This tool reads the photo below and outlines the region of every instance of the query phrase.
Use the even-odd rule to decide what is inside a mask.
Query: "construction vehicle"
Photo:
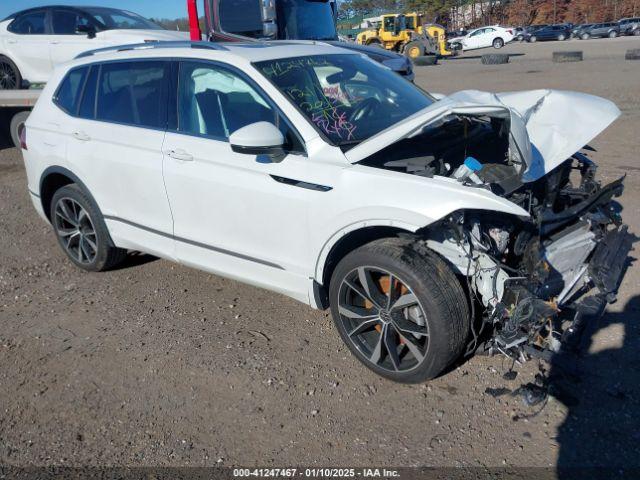
[[[362,45],[381,46],[388,50],[392,50],[403,54],[414,60],[420,57],[432,55],[439,57],[447,57],[455,54],[447,49],[444,27],[439,25],[425,22],[423,16],[415,12],[406,14],[386,14],[381,16],[379,24],[375,25],[359,34],[355,42]]]

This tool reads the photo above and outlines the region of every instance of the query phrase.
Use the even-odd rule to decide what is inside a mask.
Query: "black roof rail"
[[[86,51],[74,57],[78,59],[89,57],[97,54],[113,52],[120,52],[138,50],[167,49],[168,48],[189,48],[196,49],[219,50],[228,50],[225,47],[214,42],[198,41],[151,41],[149,42],[123,45],[108,47]]]

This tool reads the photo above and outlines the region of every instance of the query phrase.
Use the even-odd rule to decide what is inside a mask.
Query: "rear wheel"
[[[367,43],[368,46],[375,46],[382,47],[381,41],[379,39],[375,38],[370,40]]]
[[[0,57],[0,90],[9,90],[20,89],[22,85],[22,78],[18,68],[11,60],[5,57]]]
[[[469,314],[466,296],[459,282],[448,266],[437,255],[418,253],[408,241],[394,238],[374,241],[351,252],[338,264],[332,276],[330,288],[330,300],[333,319],[343,340],[354,355],[367,367],[383,377],[402,383],[417,383],[436,377],[461,354],[469,328]]]
[[[500,38],[495,38],[492,43],[492,45],[495,49],[499,49],[503,47],[504,45],[504,40]]]
[[[126,257],[126,250],[115,247],[111,239],[101,213],[90,197],[75,183],[61,188],[54,194],[51,203],[50,216],[59,244],[72,262],[77,266],[87,271],[103,271],[114,267]]]

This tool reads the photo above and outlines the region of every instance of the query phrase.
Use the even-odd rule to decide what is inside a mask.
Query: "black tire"
[[[351,252],[340,261],[332,275],[329,294],[332,314],[336,326],[343,340],[351,351],[363,364],[376,373],[391,380],[402,383],[418,383],[434,378],[440,374],[456,359],[461,355],[469,333],[470,317],[466,294],[450,267],[435,253],[417,251],[410,240],[395,238],[388,238],[371,242]],[[341,314],[340,303],[347,284],[342,282],[349,278],[361,268],[370,268],[379,269],[392,274],[398,283],[407,285],[417,300],[417,305],[424,313],[425,324],[423,328],[428,329],[428,343],[422,360],[408,370],[400,371],[384,368],[384,363],[392,361],[388,349],[384,360],[375,364],[359,348],[348,332]],[[368,333],[375,335],[373,329]],[[378,289],[377,294],[384,294]],[[381,332],[376,326],[375,331]],[[404,343],[400,342],[401,349]]]
[[[22,111],[15,114],[12,118],[10,124],[10,132],[11,138],[13,143],[16,148],[20,148],[20,142],[19,133],[21,128],[26,121],[31,111]]]
[[[509,54],[486,54],[481,56],[481,63],[487,65],[494,65],[505,64],[509,63]]]
[[[627,60],[640,60],[640,49],[631,49],[626,51],[625,58]]]
[[[367,46],[380,47],[382,48],[382,44],[380,40],[375,38],[370,40],[366,43]]]
[[[492,43],[493,48],[497,49],[501,49],[505,44],[504,40],[501,38],[495,38]]]
[[[423,66],[436,65],[438,60],[437,56],[433,55],[423,55],[425,56],[418,57],[414,59],[412,59],[413,63],[417,66]]]
[[[417,41],[411,41],[405,45],[403,54],[412,60],[414,60],[425,55],[425,47],[421,42]]]
[[[56,191],[52,198],[50,206],[50,218],[60,246],[74,264],[80,268],[89,271],[106,271],[116,266],[123,261],[127,254],[126,250],[115,247],[107,229],[104,219],[99,209],[92,199],[77,184],[69,184]],[[85,252],[86,261],[82,261],[82,253],[79,254],[80,258],[72,251],[76,244],[69,246],[71,235],[66,232],[73,229],[73,223],[67,222],[62,215],[59,215],[56,211],[60,203],[64,203],[67,207],[74,202],[81,207],[87,214],[84,219],[88,218],[95,234],[90,238],[97,248],[87,247],[96,253],[90,261]],[[83,235],[74,234],[76,239],[80,238],[79,242],[83,242]],[[85,249],[81,249],[82,243],[77,246],[77,252]],[[82,230],[82,227],[75,226],[77,230]],[[89,245],[85,237],[85,246]]]
[[[0,90],[13,90],[22,88],[23,79],[19,70],[13,61],[6,57],[0,55]]]
[[[522,35],[518,35],[516,38],[517,41],[520,42],[524,41],[525,37]]]
[[[555,63],[559,63],[578,62],[583,60],[583,51],[564,51],[562,52],[553,52],[552,57],[552,61]]]

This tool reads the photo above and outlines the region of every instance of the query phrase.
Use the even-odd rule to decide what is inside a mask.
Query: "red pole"
[[[187,0],[188,14],[189,18],[190,32],[190,37],[192,41],[201,41],[202,37],[202,33],[200,28],[198,14],[197,4],[197,0]]]

